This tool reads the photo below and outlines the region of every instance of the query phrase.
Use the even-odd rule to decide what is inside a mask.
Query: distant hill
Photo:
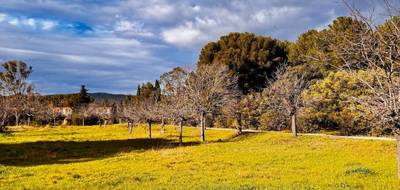
[[[102,93],[90,93],[88,94],[96,100],[94,101],[104,101],[106,100],[110,102],[118,102],[122,100],[128,96],[129,95],[119,94]]]
[[[88,93],[93,99],[94,97],[95,102],[102,102],[107,100],[108,102],[115,103],[119,102],[128,96],[128,95],[121,94],[117,94],[105,93],[100,92],[98,93]],[[62,97],[66,97],[74,95],[75,94],[53,94],[51,95],[47,95],[47,97],[58,97],[56,96]]]

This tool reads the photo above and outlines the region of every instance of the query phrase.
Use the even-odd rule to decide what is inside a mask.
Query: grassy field
[[[236,138],[233,131],[225,131],[207,130],[207,144],[199,144],[199,130],[195,128],[184,128],[184,147],[177,147],[177,130],[170,126],[164,135],[159,134],[157,127],[153,131],[153,141],[146,140],[147,134],[144,128],[135,128],[133,135],[128,135],[126,127],[117,125],[104,128],[96,127],[19,128],[15,128],[13,133],[0,136],[0,189],[400,189],[400,183],[397,179],[396,168],[395,141],[335,139],[329,137],[303,136],[292,138],[290,134],[273,132],[269,133],[246,134]]]

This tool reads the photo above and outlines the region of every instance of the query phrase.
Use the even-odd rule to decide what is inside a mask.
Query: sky
[[[0,62],[11,60],[21,60],[32,66],[34,71],[29,79],[40,93],[46,94],[78,92],[81,84],[86,85],[90,92],[101,92],[133,94],[139,84],[157,79],[161,74],[178,66],[195,65],[201,49],[205,44],[231,32],[252,32],[258,35],[270,36],[286,40],[295,41],[300,34],[312,28],[323,29],[338,16],[349,15],[341,0],[1,0],[0,7]],[[364,0],[354,1],[362,10],[372,6]]]

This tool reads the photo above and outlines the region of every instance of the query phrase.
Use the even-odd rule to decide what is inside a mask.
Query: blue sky
[[[325,27],[335,18],[342,15],[347,15],[347,11],[340,0],[202,0],[102,0],[65,0],[1,0],[0,9],[0,62],[12,59],[22,60],[33,66],[34,70],[31,79],[40,93],[44,94],[77,92],[81,84],[85,84],[91,92],[134,93],[138,84],[148,81],[154,81],[163,73],[177,66],[192,65],[196,64],[200,48],[208,42],[217,40],[220,36],[233,32],[249,32],[293,41],[300,34],[311,28],[321,29]],[[371,7],[372,3],[361,0],[355,2],[364,10]]]

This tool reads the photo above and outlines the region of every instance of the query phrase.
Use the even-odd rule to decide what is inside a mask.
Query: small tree
[[[136,108],[138,117],[141,119],[139,120],[146,122],[149,129],[149,139],[152,139],[152,125],[159,117],[157,114],[157,109],[156,107],[157,101],[156,97],[151,97],[143,99],[137,104]]]
[[[31,84],[27,80],[32,72],[32,68],[22,61],[12,60],[13,61],[8,61],[2,64],[3,70],[0,74],[0,96],[7,96],[7,102],[11,104],[11,109],[6,109],[14,114],[15,120],[16,125],[19,125],[19,121],[20,117],[26,110],[26,105],[28,101],[28,95],[33,92],[33,88]]]
[[[284,116],[286,112],[290,116],[290,120],[292,133],[293,136],[297,136],[296,116],[299,109],[301,108],[302,104],[301,94],[306,87],[307,89],[307,83],[303,75],[289,72],[286,67],[283,67],[278,69],[275,73],[274,82],[266,89],[267,93],[267,109],[271,109],[279,113],[283,113]]]
[[[61,110],[55,106],[53,102],[48,102],[47,104],[43,105],[44,109],[43,110],[43,114],[46,115],[47,118],[49,118],[53,126],[55,126],[57,125],[56,120],[57,122],[57,118],[61,117]]]
[[[156,107],[157,101],[155,96],[150,96],[146,98],[142,97],[135,97],[129,98],[124,101],[123,106],[120,110],[120,115],[128,121],[128,127],[130,134],[134,124],[138,124],[139,122],[143,122],[147,124],[148,124],[149,139],[153,138],[152,137],[152,124],[159,119],[158,114],[157,116],[158,111]]]
[[[27,124],[29,127],[31,123],[31,119],[37,115],[38,114],[40,114],[40,110],[43,105],[42,106],[41,101],[42,97],[38,94],[34,93],[32,93],[27,96],[27,103],[23,105],[25,105],[25,106],[24,110],[27,117]]]
[[[83,104],[78,108],[78,113],[81,115],[82,119],[82,126],[86,126],[85,125],[86,118],[88,118],[93,115],[96,108],[96,106],[87,104],[87,103]]]
[[[3,96],[0,96],[0,133],[2,133],[6,132],[7,128],[7,122],[11,114],[11,109],[12,107],[10,101],[7,100],[7,97]]]
[[[164,108],[163,111],[164,113],[168,113],[168,116],[177,123],[179,124],[179,145],[182,146],[183,144],[183,125],[185,121],[191,116],[190,109],[187,98],[188,97],[187,90],[187,82],[188,72],[182,68],[178,67],[169,72],[165,73],[161,76],[161,83],[163,87],[163,92],[162,90],[163,97],[162,104]]]
[[[185,86],[186,102],[191,109],[193,113],[197,113],[199,117],[201,132],[201,141],[205,143],[206,115],[208,113],[214,113],[221,109],[224,106],[232,99],[238,95],[237,90],[237,77],[230,75],[228,68],[226,66],[215,63],[211,65],[202,65],[198,67],[196,71],[189,74]]]
[[[400,122],[400,53],[400,21],[399,6],[391,1],[383,0],[382,3],[386,8],[385,14],[389,18],[382,25],[378,25],[374,22],[375,14],[367,15],[355,7],[348,1],[344,1],[350,10],[353,16],[360,24],[352,26],[357,33],[355,37],[345,35],[340,37],[346,40],[346,46],[336,47],[339,53],[340,58],[346,62],[346,70],[353,74],[371,91],[371,95],[365,98],[356,98],[362,104],[374,115],[378,118],[378,124],[382,126],[389,126],[392,131],[397,134],[398,146],[398,158],[400,161],[400,138],[399,134]],[[356,74],[358,69],[363,69],[366,68],[374,80],[368,81],[358,77]],[[399,160],[398,171],[398,175],[400,179],[400,162]],[[363,67],[354,67],[362,64]]]
[[[126,100],[119,105],[117,110],[119,117],[127,121],[128,125],[128,133],[131,134],[133,130],[134,125],[135,125],[139,122],[139,118],[136,110],[131,100]]]

